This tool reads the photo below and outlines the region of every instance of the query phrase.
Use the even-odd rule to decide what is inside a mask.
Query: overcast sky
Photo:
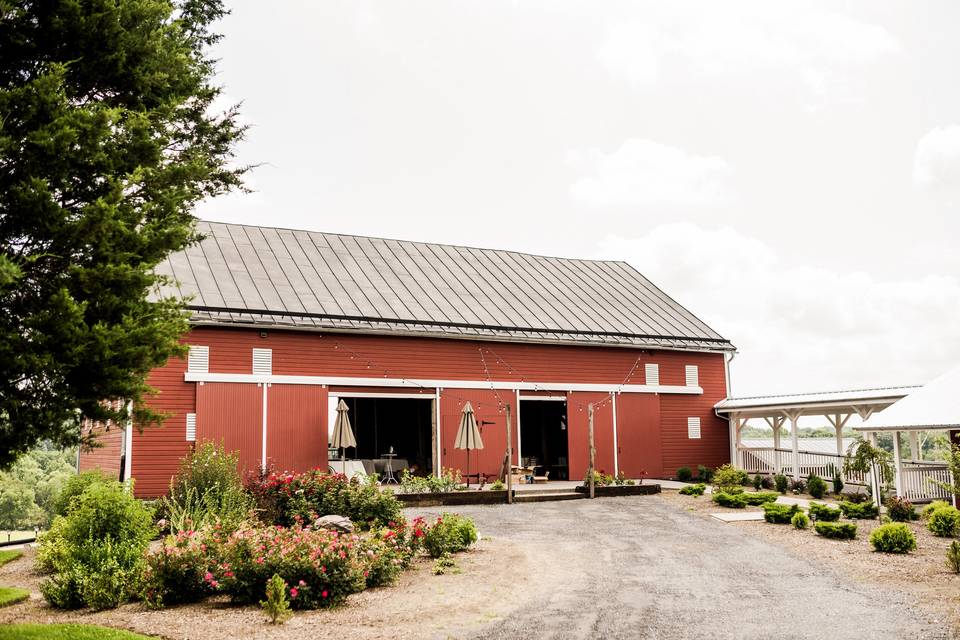
[[[737,345],[732,387],[736,395],[922,383],[960,362],[960,2],[664,2],[332,1],[311,2],[232,2],[233,14],[222,22],[220,80],[253,129],[238,151],[242,163],[263,163],[249,177],[254,194],[228,196],[204,204],[197,213],[206,219],[512,249],[553,255],[626,260]]]

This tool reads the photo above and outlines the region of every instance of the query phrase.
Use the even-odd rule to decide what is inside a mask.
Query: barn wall
[[[99,446],[88,451],[81,451],[80,458],[79,471],[85,471],[99,469],[114,479],[120,479],[123,438],[123,426],[111,425],[109,429],[102,425],[97,424],[90,428]]]
[[[183,342],[208,346],[210,373],[252,373],[252,348],[272,348],[274,375],[291,375],[523,381],[617,384],[644,384],[644,363],[658,363],[661,385],[684,385],[684,365],[697,364],[704,395],[621,394],[618,398],[618,427],[622,432],[620,465],[627,472],[641,467],[653,476],[659,470],[670,476],[678,466],[725,463],[729,454],[726,422],[715,418],[711,407],[725,396],[723,355],[718,353],[674,352],[619,348],[523,344],[442,339],[353,335],[271,330],[263,338],[256,329],[196,327]],[[150,427],[134,436],[133,470],[138,496],[164,494],[181,458],[191,447],[185,439],[185,413],[198,412],[198,436],[216,403],[196,409],[197,383],[184,383],[185,361],[177,358],[151,374],[151,384],[160,391],[151,402],[154,407],[172,414],[161,427]],[[268,454],[279,468],[326,465],[327,389],[316,385],[272,386],[268,388]],[[471,457],[471,472],[497,473],[505,448],[504,415],[496,394],[489,389],[445,389],[441,391],[442,466],[466,469],[466,455],[452,448],[463,401],[470,399],[479,418],[493,423],[482,428],[486,449]],[[587,467],[586,434],[586,403],[599,403],[595,420],[597,468],[613,474],[614,463],[612,402],[603,402],[606,394],[576,392],[568,394],[569,458],[571,479],[583,478]],[[232,435],[247,443],[242,454],[247,467],[259,460],[262,431],[262,406],[251,401],[249,411],[255,414],[243,428],[251,433]],[[703,439],[687,439],[687,416],[701,416]],[[223,418],[216,432],[225,438],[242,423]],[[285,396],[292,409],[282,414],[272,411],[274,394],[283,406]],[[500,401],[515,403],[514,392],[500,390]],[[375,392],[399,390],[373,387],[362,391]],[[419,390],[425,395],[433,395],[434,388]],[[306,436],[316,432],[316,442]]]
[[[191,444],[185,439],[186,423],[186,414],[196,411],[196,384],[183,382],[186,368],[185,358],[170,359],[164,367],[154,370],[148,378],[148,383],[158,391],[148,402],[157,411],[168,414],[162,425],[144,426],[142,431],[134,428],[132,442],[132,476],[135,481],[135,494],[139,497],[154,497],[167,493],[171,478],[178,468],[180,459],[190,450]]]

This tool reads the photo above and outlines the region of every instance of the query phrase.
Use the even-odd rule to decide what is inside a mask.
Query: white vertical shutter
[[[699,382],[698,365],[687,365],[685,368],[686,386],[699,386]]]
[[[186,413],[186,440],[191,442],[196,441],[196,413]]]
[[[272,349],[266,349],[254,348],[252,351],[252,373],[256,375],[272,375]]]
[[[660,385],[659,376],[659,365],[655,363],[647,363],[645,366],[645,379],[646,385]]]
[[[209,346],[202,346],[192,345],[189,347],[188,360],[188,372],[197,373],[209,373]]]
[[[688,439],[701,439],[701,426],[699,417],[688,417]]]

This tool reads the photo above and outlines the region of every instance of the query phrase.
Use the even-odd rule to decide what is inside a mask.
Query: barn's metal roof
[[[177,282],[160,293],[187,297],[196,324],[231,324],[372,333],[428,335],[538,342],[589,343],[721,351],[732,350],[734,346],[624,262],[566,259],[487,249],[234,224],[201,222],[198,229],[207,237],[198,244],[171,256],[157,269]]]

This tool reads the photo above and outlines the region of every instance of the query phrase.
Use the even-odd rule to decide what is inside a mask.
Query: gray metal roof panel
[[[162,263],[157,271],[175,278],[180,285],[161,287],[161,295],[193,296],[194,323],[267,325],[460,337],[492,337],[505,340],[624,345],[722,351],[733,346],[626,263],[557,258],[487,249],[219,223],[200,222],[199,229],[206,239]]]

